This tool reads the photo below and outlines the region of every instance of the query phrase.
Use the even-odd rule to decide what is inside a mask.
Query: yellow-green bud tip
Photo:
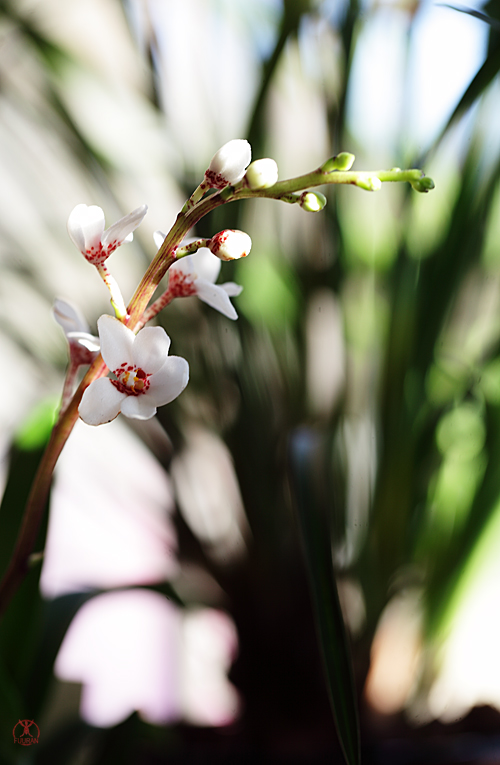
[[[382,183],[380,179],[376,176],[371,176],[367,175],[358,177],[355,183],[358,187],[368,191],[377,191],[381,189]]]
[[[320,170],[324,173],[329,173],[335,171],[349,171],[355,161],[355,157],[353,154],[346,152],[342,152],[328,160],[321,166]]]
[[[435,185],[433,180],[427,176],[423,176],[423,177],[419,179],[412,182],[411,184],[414,190],[422,193],[426,193],[430,190],[434,189]]]
[[[327,200],[325,196],[319,192],[304,192],[299,199],[299,203],[302,208],[303,209],[309,212],[316,212],[320,211],[325,207]]]

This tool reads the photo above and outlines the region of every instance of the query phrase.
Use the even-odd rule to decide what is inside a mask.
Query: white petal
[[[236,183],[243,178],[245,171],[251,160],[251,147],[247,140],[239,139],[235,139],[228,142],[217,151],[210,163],[209,170],[217,175],[221,175],[228,183],[232,184]]]
[[[183,257],[177,261],[173,263],[169,270],[177,271],[189,276],[193,276],[194,269],[193,260],[193,255],[189,255]]]
[[[70,332],[80,332],[89,333],[89,328],[87,322],[76,305],[59,298],[54,301],[53,310],[53,315],[56,321],[63,329],[66,335]]]
[[[243,291],[243,287],[233,282],[227,282],[219,286],[230,296],[238,296]]]
[[[94,336],[89,333],[81,332],[70,332],[66,334],[69,342],[73,341],[84,348],[92,352],[98,352],[100,349],[100,345],[99,338]]]
[[[236,320],[238,317],[236,310],[230,301],[228,293],[224,290],[222,286],[213,284],[202,280],[197,280],[196,285],[198,297],[204,302],[213,308],[217,310],[230,319]]]
[[[103,210],[97,206],[89,206],[81,204],[76,206],[70,214],[67,225],[69,236],[80,251],[85,254],[87,250],[99,247],[104,229],[105,220]]]
[[[136,336],[132,351],[132,360],[137,367],[142,369],[149,374],[155,373],[162,367],[166,360],[170,346],[170,338],[162,327],[146,327],[139,332]]]
[[[180,357],[172,356],[168,357],[163,367],[150,378],[150,387],[146,395],[152,403],[157,406],[161,406],[171,402],[183,391],[187,384],[189,379],[189,366],[187,361]]]
[[[132,363],[132,349],[135,339],[135,334],[116,318],[106,315],[102,315],[97,322],[100,340],[101,352],[104,361],[111,371],[115,371],[123,362]]]
[[[115,418],[119,412],[126,395],[117,390],[109,378],[101,378],[91,383],[89,387],[85,390],[79,407],[79,414],[82,420],[88,424],[95,426],[109,422]]]
[[[147,211],[147,205],[143,205],[123,217],[106,230],[102,238],[103,247],[113,248],[119,245],[125,240],[129,241],[128,237],[141,223]]]
[[[158,230],[153,233],[154,242],[158,250],[161,246],[166,236],[162,231]]]
[[[208,248],[203,247],[191,256],[189,256],[192,260],[192,268],[196,275],[195,277],[210,282],[215,283],[219,274],[221,266],[221,262],[220,259],[213,255]]]
[[[121,405],[121,413],[125,416],[132,419],[146,420],[151,418],[156,414],[157,408],[151,400],[152,399],[147,394],[139,396],[127,396]]]

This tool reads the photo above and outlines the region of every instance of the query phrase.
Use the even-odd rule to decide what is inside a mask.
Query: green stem
[[[364,188],[367,180],[377,178],[382,182],[408,182],[412,184],[418,182],[424,177],[424,173],[418,169],[403,170],[395,168],[390,170],[368,171],[339,171],[325,172],[319,169],[310,173],[280,182],[269,188],[252,190],[247,187],[236,187],[233,196],[226,201],[232,201],[238,199],[257,197],[275,199],[279,200],[293,192],[301,191],[323,185],[352,185]]]
[[[175,297],[168,287],[167,289],[144,313],[141,320],[133,327],[133,331],[136,333],[166,307]]]
[[[29,561],[43,517],[52,479],[52,475],[58,458],[78,418],[78,408],[83,392],[90,382],[102,376],[107,372],[107,368],[99,355],[92,364],[68,407],[54,428],[41,461],[29,495],[15,548],[8,567],[0,584],[0,615],[4,612],[9,603],[29,569]]]

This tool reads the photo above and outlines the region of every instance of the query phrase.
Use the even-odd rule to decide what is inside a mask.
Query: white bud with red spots
[[[247,140],[239,139],[233,139],[220,148],[213,157],[205,174],[205,183],[212,188],[222,189],[229,185],[233,185],[241,181],[251,160],[251,147]]]
[[[270,158],[265,158],[253,161],[247,169],[245,177],[246,182],[249,188],[253,190],[268,188],[274,186],[278,179],[278,167],[276,161]]]
[[[141,223],[147,211],[147,206],[143,205],[117,221],[105,231],[105,220],[103,211],[100,207],[93,205],[78,204],[72,211],[68,219],[67,227],[69,235],[75,245],[89,262],[96,266],[101,266],[118,246],[125,242],[132,241],[132,233]]]
[[[186,359],[168,355],[171,340],[161,327],[146,327],[136,335],[119,320],[103,314],[98,321],[102,358],[115,377],[98,378],[85,390],[79,408],[79,414],[82,420],[90,425],[99,425],[113,420],[120,412],[129,418],[145,420],[154,416],[158,407],[169,403],[183,391],[189,379],[189,367]]]
[[[249,254],[252,245],[251,238],[244,232],[237,230],[223,230],[214,236],[208,243],[208,247],[212,253],[222,260],[227,261],[231,261],[245,257]]]

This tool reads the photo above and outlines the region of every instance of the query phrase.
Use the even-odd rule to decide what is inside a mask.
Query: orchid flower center
[[[150,379],[151,375],[147,373],[142,369],[129,364],[127,362],[123,362],[118,369],[113,372],[117,379],[110,381],[119,391],[128,395],[138,396],[146,393],[150,386]]]

